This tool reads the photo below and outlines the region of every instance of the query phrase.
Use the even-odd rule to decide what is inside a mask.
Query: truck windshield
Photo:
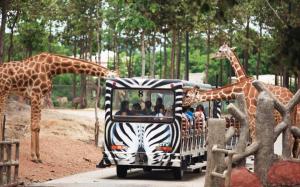
[[[165,90],[161,89],[157,90],[141,89],[114,89],[112,97],[112,117],[114,121],[125,122],[139,122],[168,123],[173,122],[174,116],[174,92],[171,90]]]

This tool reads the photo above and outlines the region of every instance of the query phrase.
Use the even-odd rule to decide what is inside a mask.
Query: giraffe
[[[224,44],[224,45],[220,47],[218,52],[213,55],[213,58],[219,59],[223,58],[227,58],[230,61],[231,65],[235,72],[236,78],[237,76],[238,81],[246,77],[246,72],[244,75],[239,72],[236,70],[243,69],[239,61],[234,52],[234,48],[230,48],[227,44]],[[294,108],[293,121],[294,125],[299,126],[300,124],[300,106],[299,104]],[[293,147],[293,156],[297,158],[299,154],[300,156],[300,143],[299,139],[295,139]],[[284,94],[291,95],[291,92],[287,89],[282,90],[282,87],[279,87],[279,91],[277,86],[277,92],[287,92]],[[275,118],[277,122],[277,123],[281,121],[281,117],[279,113],[275,110]],[[290,100],[292,96],[288,96],[290,97],[286,97],[286,100],[282,101],[285,104]],[[269,85],[269,86],[270,91],[273,87]]]
[[[245,71],[243,67],[242,67],[238,58],[234,52],[233,49],[235,48],[231,48],[226,44],[225,44],[220,47],[218,52],[213,55],[212,58],[218,59],[227,58],[229,61],[235,73],[237,80],[237,82],[239,82],[247,78],[249,76],[247,76]]]
[[[42,53],[21,61],[10,62],[0,65],[0,118],[3,114],[8,96],[8,95],[12,93],[22,97],[30,99],[31,103],[31,160],[34,162],[41,162],[39,150],[39,138],[41,114],[41,99],[45,96],[50,93],[52,86],[52,78],[56,75],[67,73],[84,74],[95,76],[105,77],[117,75],[115,73],[99,65],[81,60],[64,56],[47,53]]]
[[[238,59],[230,47],[226,44],[222,45],[219,50],[213,57],[216,58],[223,58],[225,57],[229,59],[232,66],[235,72],[238,81],[236,83],[225,86],[220,88],[202,92],[200,90],[194,89],[187,91],[186,96],[187,96],[184,102],[184,105],[190,105],[194,103],[207,101],[212,100],[223,100],[234,99],[236,94],[241,93],[245,95],[247,110],[249,118],[249,125],[250,135],[253,140],[255,137],[255,116],[258,92],[252,83],[255,79],[247,76],[245,72]],[[283,104],[287,104],[290,99],[292,98],[293,94],[287,88],[266,84],[266,86]],[[281,121],[280,114],[275,110],[275,118],[278,123]]]
[[[195,103],[203,102],[207,101],[224,100],[228,100],[235,99],[236,94],[244,93],[245,97],[246,103],[249,120],[249,127],[251,138],[254,139],[255,137],[255,117],[256,107],[258,92],[252,84],[254,78],[248,77],[239,82],[238,82],[215,89],[206,91],[201,91],[195,88],[187,91],[186,96],[183,103],[184,106],[189,106]],[[286,88],[270,85],[265,85],[281,102],[285,104],[292,98],[293,94]],[[278,123],[280,120],[279,114],[276,110],[275,116]]]

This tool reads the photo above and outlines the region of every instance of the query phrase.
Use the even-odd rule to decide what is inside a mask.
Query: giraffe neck
[[[234,52],[232,50],[228,50],[230,51],[226,52],[226,56],[227,58],[230,62],[232,67],[233,68],[238,81],[239,82],[247,78],[247,76],[244,69],[238,59]]]
[[[106,68],[97,64],[78,59],[68,57],[64,56],[45,53],[44,53],[37,55],[38,61],[45,65],[44,67],[49,74],[50,77],[61,74],[66,73],[85,74],[95,76],[99,76],[103,77],[108,76],[108,75],[110,71]]]
[[[193,93],[187,93],[187,95],[193,95],[194,99],[193,100],[194,103],[209,101],[218,100],[226,100],[235,99],[236,95],[244,92],[244,87],[252,80],[251,78],[247,78],[247,79],[241,81],[233,84],[222,87],[216,89],[205,91],[204,92],[199,90],[194,91],[192,90],[189,92],[195,92]]]

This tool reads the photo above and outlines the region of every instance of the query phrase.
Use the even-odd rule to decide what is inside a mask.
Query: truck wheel
[[[183,178],[183,174],[184,172],[182,168],[180,167],[178,168],[174,168],[173,170],[174,178],[177,180],[181,180]]]
[[[116,169],[117,171],[117,176],[120,178],[125,178],[127,175],[127,167],[125,166],[117,165]]]
[[[152,170],[152,168],[150,167],[144,167],[143,170],[145,172],[151,172]]]
[[[193,170],[193,173],[201,173],[202,168],[201,170],[201,168],[196,168],[198,169]]]

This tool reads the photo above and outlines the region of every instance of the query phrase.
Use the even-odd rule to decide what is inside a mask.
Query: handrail
[[[212,153],[223,153],[228,155],[228,161],[226,165],[227,167],[226,171],[225,169],[222,174],[217,172],[216,169],[218,168],[214,168],[214,169],[211,173],[212,176],[217,177],[224,179],[225,179],[225,183],[224,186],[226,187],[230,187],[230,182],[232,167],[232,158],[235,153],[236,155],[236,152],[232,150],[222,149],[224,148],[218,148],[218,145],[214,144],[212,148]]]

